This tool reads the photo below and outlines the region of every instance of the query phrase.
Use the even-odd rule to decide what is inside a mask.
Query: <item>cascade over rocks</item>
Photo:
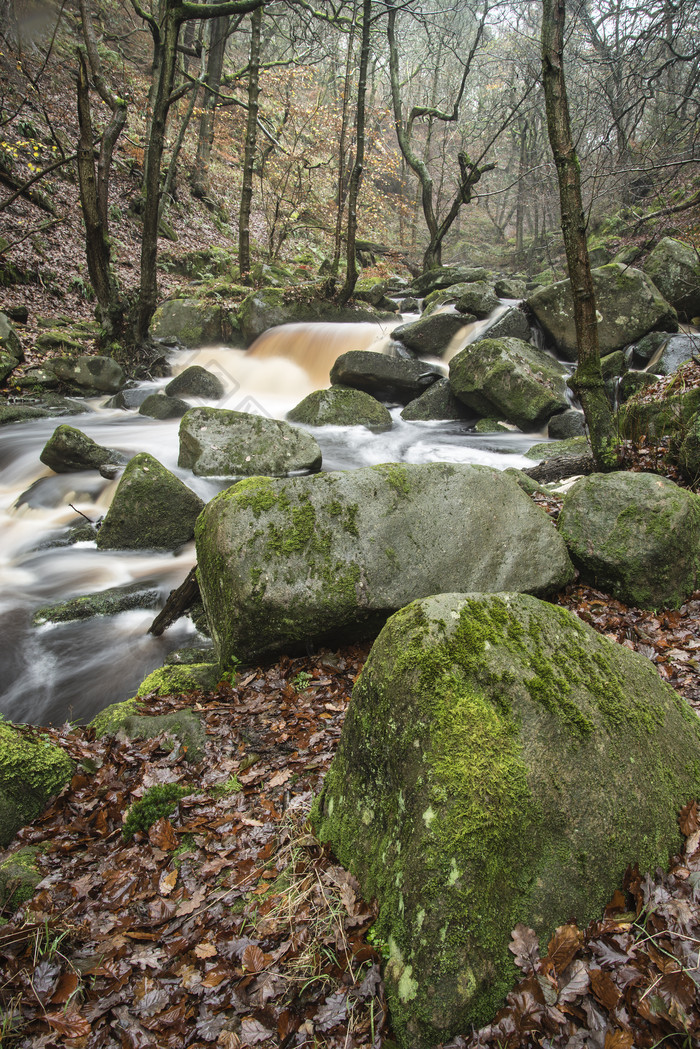
[[[119,483],[111,505],[97,535],[97,549],[175,549],[192,539],[195,521],[204,506],[203,501],[179,479],[148,453],[139,453],[128,464]]]
[[[643,266],[644,271],[668,302],[690,319],[700,315],[700,261],[697,250],[687,244],[669,237],[663,237],[650,253]]]
[[[518,976],[508,947],[517,922],[533,929],[545,944],[556,928],[574,918],[581,927],[600,914],[631,862],[643,873],[665,865],[680,845],[676,811],[700,792],[700,722],[686,703],[662,680],[649,660],[603,637],[566,610],[521,594],[447,593],[413,602],[391,618],[379,635],[355,687],[339,746],[311,815],[318,835],[359,879],[363,895],[380,902],[375,936],[386,945],[385,981],[393,1028],[403,1049],[428,1049],[491,1019]]]
[[[700,567],[700,498],[663,477],[648,473],[617,472],[588,476],[575,483],[565,496],[557,526],[584,581],[614,595],[625,602],[642,608],[679,607],[698,586]]]
[[[341,385],[334,385],[329,389],[323,389],[312,392],[287,413],[287,417],[290,421],[312,426],[334,425],[339,426],[360,425],[375,432],[385,431],[392,428],[392,420],[391,415],[387,408],[371,395],[361,390]]]
[[[450,360],[450,384],[456,396],[480,415],[504,418],[524,431],[537,430],[553,415],[568,408],[565,381],[565,368],[545,352],[516,338],[482,339],[467,346]]]
[[[366,391],[379,400],[397,401],[405,405],[422,394],[432,384],[442,377],[442,371],[424,362],[390,356],[377,352],[352,350],[339,356],[331,369],[330,376],[331,383]]]
[[[394,312],[380,311],[367,304],[364,308],[346,306],[340,307],[322,299],[299,299],[298,288],[268,288],[252,291],[242,302],[237,315],[238,324],[248,345],[269,328],[289,323],[321,321],[346,323],[392,321],[396,320]]]
[[[438,463],[422,465],[391,464],[285,480],[256,477],[232,486],[208,503],[197,524],[198,581],[222,668],[234,657],[245,660],[346,631],[367,633],[410,600],[453,588],[490,591],[509,589],[545,595],[561,589],[574,575],[562,540],[547,517],[509,477],[485,467]]]
[[[636,341],[654,329],[676,331],[678,327],[676,311],[663,297],[651,280],[640,270],[616,262],[592,270],[597,307],[600,317],[598,331],[601,355],[605,355]],[[570,279],[565,279],[535,292],[527,301],[528,306],[565,359],[573,361],[578,357]]]
[[[123,465],[128,461],[126,456],[118,451],[101,446],[81,431],[66,424],[58,426],[40,454],[40,461],[57,473],[64,473],[96,469],[98,470],[107,465]]]
[[[304,431],[285,422],[248,413],[210,407],[191,408],[183,417],[179,429],[180,447],[178,465],[190,469],[198,476],[240,477],[261,474],[281,476],[300,471],[315,471],[320,469],[322,460],[321,451],[315,439]]]

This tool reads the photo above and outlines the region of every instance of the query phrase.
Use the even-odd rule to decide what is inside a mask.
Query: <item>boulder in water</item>
[[[341,385],[334,385],[329,389],[316,390],[307,396],[287,414],[287,418],[293,422],[311,426],[346,426],[359,425],[376,432],[388,431],[392,426],[391,414],[375,397],[361,390]]]
[[[597,307],[600,316],[598,326],[600,353],[604,355],[634,342],[653,330],[677,330],[677,318],[675,310],[662,296],[656,287],[641,270],[614,263],[592,270]],[[577,359],[577,348],[570,280],[566,279],[535,292],[527,301],[528,306],[565,359],[573,361]]]
[[[180,444],[178,464],[193,471],[198,476],[242,477],[260,474],[282,476],[301,471],[315,471],[320,469],[322,460],[321,450],[313,437],[304,431],[285,422],[247,413],[209,407],[197,407],[189,410],[182,419],[179,432]]]
[[[182,418],[190,408],[189,404],[180,398],[161,393],[153,393],[144,399],[139,408],[140,415],[160,420]]]
[[[101,446],[81,431],[66,424],[61,424],[56,429],[40,454],[40,460],[56,473],[65,473],[88,470],[99,469],[107,464],[122,465],[127,462],[127,457],[118,451]]]
[[[212,634],[223,668],[234,656],[244,661],[333,634],[371,632],[392,612],[414,598],[449,590],[452,586],[489,591],[511,589],[541,594],[556,592],[574,577],[563,542],[545,513],[533,504],[513,481],[490,468],[436,463],[421,465],[392,464],[285,480],[255,477],[230,487],[208,503],[197,525],[198,578]]]
[[[188,542],[193,536],[195,520],[204,506],[203,501],[179,479],[148,453],[139,453],[127,465],[114,495],[112,503],[97,535],[98,549],[174,549]]]
[[[346,352],[337,358],[330,372],[331,383],[366,391],[379,400],[397,401],[404,405],[419,396],[444,374],[439,369],[423,362],[390,356],[378,352],[354,350]]]
[[[557,526],[584,582],[611,593],[626,603],[644,608],[679,607],[697,588],[700,570],[700,498],[663,477],[649,473],[614,472],[607,474],[595,474],[581,479],[566,493]]]
[[[442,356],[446,351],[453,337],[469,322],[470,318],[455,312],[439,312],[422,317],[417,321],[399,326],[392,331],[392,339],[397,340],[417,355]]]
[[[539,429],[553,415],[568,407],[564,368],[546,352],[515,338],[483,339],[469,345],[453,357],[450,363],[450,383],[456,396],[480,415],[504,418],[526,432]]]
[[[700,792],[700,723],[691,708],[662,680],[649,660],[601,636],[566,610],[521,594],[445,594],[414,602],[394,615],[379,635],[355,687],[338,747],[311,815],[318,835],[359,880],[364,898],[379,900],[375,937],[385,945],[384,977],[394,1033],[404,1049],[428,1049],[491,1019],[519,976],[509,949],[512,929],[521,922],[546,943],[557,927],[574,918],[582,928],[600,913],[631,863],[651,872],[681,847],[676,812]]]
[[[407,421],[437,421],[441,420],[452,421],[465,420],[474,421],[476,414],[454,395],[448,377],[443,377],[434,382],[427,390],[407,405],[401,413],[401,418]]]
[[[549,438],[553,440],[564,440],[585,435],[585,420],[582,412],[573,408],[569,408],[562,412],[549,418],[547,433]]]
[[[84,355],[74,357],[52,358],[45,363],[46,369],[53,372],[60,380],[83,391],[114,394],[126,383],[126,376],[121,366],[111,358],[102,356],[91,356]]]
[[[650,361],[649,368],[655,375],[670,375],[685,363],[697,357],[700,352],[700,334],[677,334],[668,338],[661,348],[658,356]]]
[[[40,625],[48,622],[55,623],[75,621],[101,616],[112,615],[135,609],[157,607],[160,600],[160,592],[157,585],[140,582],[111,588],[92,594],[83,595],[58,603],[40,608],[33,614],[33,625]]]
[[[457,310],[464,314],[472,314],[478,318],[486,318],[499,304],[499,300],[490,284],[483,281],[478,281],[466,286],[466,290],[460,295],[456,303]]]
[[[217,400],[224,396],[225,391],[223,385],[218,377],[203,367],[196,365],[192,365],[185,369],[171,380],[165,388],[165,395],[172,397],[180,397],[184,396],[199,397],[210,400]]]

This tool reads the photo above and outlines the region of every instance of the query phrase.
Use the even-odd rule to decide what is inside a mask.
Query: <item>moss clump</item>
[[[179,801],[184,797],[196,792],[190,787],[186,787],[173,783],[155,785],[148,789],[142,798],[130,807],[122,829],[122,836],[127,841],[131,841],[136,833],[146,833],[151,826],[161,818],[170,816],[175,810]]]
[[[116,734],[127,719],[138,713],[139,705],[135,697],[121,702],[111,704],[101,711],[89,722],[89,727],[95,728],[95,734],[99,738],[105,735]]]
[[[24,903],[31,899],[38,884],[42,879],[42,875],[35,861],[40,850],[37,846],[25,846],[12,854],[0,864],[0,904],[3,908],[13,911],[17,909]]]
[[[200,719],[188,708],[161,715],[147,715],[139,713],[140,703],[134,698],[123,702],[111,705],[97,715],[90,723],[98,737],[121,732],[128,738],[147,739],[156,737],[164,734],[178,741],[183,748],[189,761],[196,763],[203,757],[205,742],[205,735]]]
[[[16,727],[8,723],[0,723],[0,846],[7,845],[19,828],[39,815],[52,795],[58,792],[70,779],[75,768],[74,764],[61,748],[51,743],[49,739],[36,734],[20,732]]]
[[[191,691],[211,689],[215,686],[219,679],[219,668],[218,663],[196,663],[168,665],[158,668],[148,675],[139,686],[137,692],[137,698],[152,694],[162,696],[186,693]]]

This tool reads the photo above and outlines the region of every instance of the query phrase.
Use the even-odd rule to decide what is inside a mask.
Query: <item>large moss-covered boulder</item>
[[[617,472],[608,474],[593,474],[578,481],[566,494],[558,524],[559,530],[584,581],[611,593],[627,603],[645,608],[679,607],[697,587],[700,567],[700,498],[663,477],[653,474]]]
[[[414,598],[459,587],[489,591],[509,589],[545,594],[557,591],[572,578],[573,571],[563,543],[544,512],[534,505],[513,481],[490,468],[438,463],[421,465],[390,464],[287,480],[252,478],[227,489],[209,502],[197,525],[198,578],[212,634],[224,669],[233,655],[244,660],[327,636],[372,631],[391,613]]]
[[[140,405],[138,411],[140,415],[160,420],[182,418],[190,408],[189,403],[178,397],[159,392],[151,394],[144,399]]]
[[[85,408],[73,400],[50,395],[43,398],[38,404],[34,398],[6,400],[0,398],[0,425],[25,422],[41,418],[65,416],[84,412]]]
[[[56,473],[64,473],[89,470],[97,470],[107,465],[122,465],[127,462],[127,457],[118,451],[101,446],[81,431],[66,424],[61,424],[56,429],[40,454],[40,460]]]
[[[232,330],[225,311],[221,305],[201,299],[185,298],[177,298],[166,301],[159,306],[154,315],[150,330],[151,335],[156,339],[175,338],[186,347],[195,348],[210,344],[220,344],[229,341]]]
[[[289,421],[311,426],[323,426],[327,425],[342,426],[359,425],[376,432],[389,430],[392,426],[391,413],[376,398],[362,390],[342,385],[334,385],[329,389],[323,389],[312,392],[287,413]]]
[[[122,476],[110,507],[97,535],[97,547],[103,549],[175,549],[193,538],[194,522],[204,506],[203,501],[179,479],[148,453],[139,453],[128,464]]]
[[[379,900],[376,941],[383,944],[385,981],[393,1028],[404,1049],[428,1049],[491,1019],[520,974],[508,949],[512,930],[519,921],[535,930],[544,946],[557,926],[574,919],[582,926],[600,913],[631,863],[644,872],[665,865],[680,844],[676,812],[700,791],[700,721],[646,659],[599,635],[566,610],[520,594],[451,594],[416,601],[393,616],[377,639],[354,691],[339,746],[311,815],[318,834],[359,879],[364,897]]]
[[[136,697],[146,696],[152,694],[163,696],[184,693],[197,690],[213,689],[220,679],[218,663],[190,663],[185,665],[171,664],[165,665],[155,670],[148,675],[139,686]]]
[[[689,245],[670,237],[664,237],[655,247],[649,255],[643,266],[644,271],[650,278],[667,301],[689,318],[693,318],[700,315],[700,260],[697,250]]]
[[[0,721],[0,847],[5,847],[20,828],[40,814],[51,796],[59,792],[70,779],[74,770],[74,764],[62,749],[29,730],[21,731],[9,723]]]
[[[182,419],[179,431],[180,446],[178,464],[189,469],[199,476],[243,477],[259,474],[281,476],[300,471],[315,471],[320,469],[322,460],[321,450],[313,437],[304,431],[285,422],[247,413],[209,407],[197,407],[189,410]]]
[[[468,406],[483,416],[494,415],[507,420],[525,431],[539,430],[551,416],[566,409],[568,405],[565,382],[565,368],[547,353],[517,338],[484,339],[469,345],[454,356],[450,362],[450,383],[454,394]]]
[[[484,318],[499,305],[499,300],[494,291],[493,286],[484,281],[476,281],[466,287],[466,289],[456,302],[456,308],[460,312],[474,315],[478,318]]]
[[[592,273],[599,316],[598,331],[601,355],[604,355],[634,342],[654,329],[677,331],[677,318],[675,310],[663,297],[651,280],[640,270],[616,263],[593,269]],[[573,361],[577,359],[577,348],[570,280],[566,279],[535,292],[527,301],[528,306],[565,359]]]
[[[402,325],[394,329],[391,334],[392,339],[399,341],[412,352],[418,355],[442,356],[448,348],[454,336],[473,318],[454,312],[440,312],[421,317],[418,321]]]
[[[331,383],[366,391],[379,400],[396,401],[405,405],[419,396],[442,376],[442,371],[421,361],[391,356],[373,351],[352,350],[340,355],[331,368],[330,377]]]
[[[45,365],[46,369],[54,373],[59,379],[83,392],[116,393],[126,383],[126,375],[122,367],[110,357],[80,355],[73,357],[51,358]]]

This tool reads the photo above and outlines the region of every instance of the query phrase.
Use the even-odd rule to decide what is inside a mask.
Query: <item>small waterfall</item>
[[[281,358],[299,365],[316,384],[315,388],[328,386],[330,370],[339,356],[351,350],[370,350],[374,352],[385,352],[389,342],[389,334],[400,322],[398,316],[395,323],[387,322],[380,325],[368,323],[337,323],[323,322],[286,324],[271,329],[261,335],[248,350],[248,357],[258,359]]]

